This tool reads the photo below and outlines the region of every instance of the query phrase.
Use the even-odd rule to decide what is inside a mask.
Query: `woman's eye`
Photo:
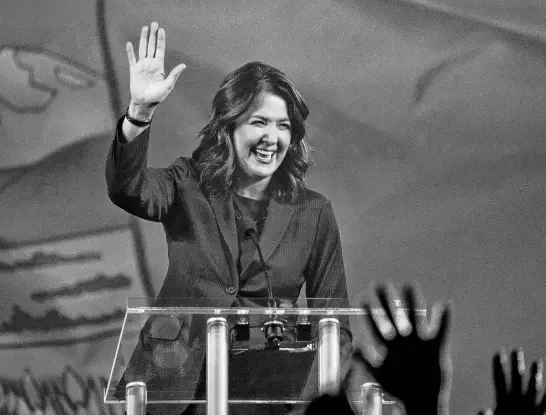
[[[252,124],[253,125],[264,125],[264,122],[260,120],[255,120],[257,121],[253,121]]]
[[[281,129],[290,130],[290,125],[286,124],[281,124],[280,127]]]

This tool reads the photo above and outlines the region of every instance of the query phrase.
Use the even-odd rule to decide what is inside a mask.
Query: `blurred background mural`
[[[203,0],[111,1],[55,0],[48,2],[2,0],[0,21],[0,413],[118,413],[123,408],[102,406],[102,391],[113,357],[127,297],[154,295],[166,274],[166,246],[160,225],[133,219],[110,203],[106,195],[103,165],[115,123],[128,103],[128,69],[124,42],[138,42],[140,28],[155,19],[167,30],[167,69],[182,61],[187,65],[173,93],[155,114],[149,158],[150,166],[163,166],[195,149],[197,132],[207,118],[213,95],[225,75],[248,60],[262,60],[283,69],[295,82],[311,105],[310,121],[315,163],[307,183],[332,199],[342,235],[351,304],[357,307],[371,280],[419,281],[430,304],[437,298],[451,298],[456,310],[451,346],[455,368],[451,412],[468,415],[492,402],[489,358],[498,347],[523,346],[529,357],[546,357],[546,51],[546,5],[543,0],[407,0],[327,0],[299,1]],[[360,321],[354,321],[357,342],[366,342],[366,332]]]

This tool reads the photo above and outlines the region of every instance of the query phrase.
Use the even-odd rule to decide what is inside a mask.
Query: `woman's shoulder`
[[[185,169],[193,169],[193,166],[191,158],[186,157],[182,156],[180,156],[174,160],[171,165],[177,167]]]
[[[187,157],[181,156],[176,158],[169,167],[169,168],[175,172],[178,172],[182,174],[182,176],[188,177],[189,176],[194,178],[198,177],[194,163],[193,159]]]
[[[329,198],[323,194],[316,190],[308,188],[305,188],[300,191],[299,196],[296,203],[302,207],[310,208],[311,207],[321,208],[331,203]]]

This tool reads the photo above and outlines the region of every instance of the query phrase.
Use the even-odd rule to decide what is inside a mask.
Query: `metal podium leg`
[[[207,415],[228,415],[228,329],[227,320],[222,317],[214,317],[207,320],[207,377],[206,400],[207,398],[206,411]]]
[[[131,382],[126,385],[126,415],[146,415],[147,394],[146,385],[144,382]]]
[[[318,369],[319,373],[319,394],[329,393],[335,394],[339,388],[340,378],[340,335],[339,320],[335,318],[324,318],[319,321],[319,338],[318,351],[319,357],[318,361],[319,367]]]
[[[361,391],[362,405],[362,415],[382,415],[383,400],[382,397],[381,388],[379,384],[369,382],[362,385]]]

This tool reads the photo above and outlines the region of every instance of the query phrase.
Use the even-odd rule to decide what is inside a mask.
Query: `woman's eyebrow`
[[[257,118],[261,119],[265,121],[271,121],[272,119],[262,115],[257,114],[253,114],[250,118]],[[278,122],[290,122],[289,118],[282,118],[275,120]]]

